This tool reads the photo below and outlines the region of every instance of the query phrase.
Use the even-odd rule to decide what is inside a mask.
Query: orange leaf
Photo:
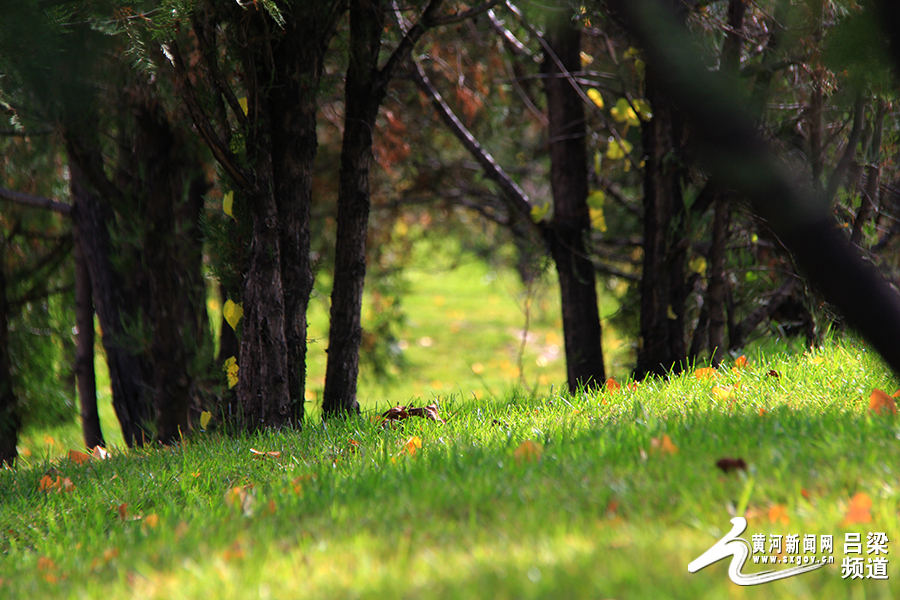
[[[748,363],[748,361],[745,355],[741,355],[741,356],[736,359],[735,358],[734,366],[739,369],[742,369],[746,367]]]
[[[859,492],[852,497],[845,516],[844,524],[847,525],[855,523],[866,523],[872,520],[871,511],[872,501],[865,493]]]
[[[897,414],[897,408],[894,399],[885,392],[877,388],[870,394],[869,405],[870,410],[879,415],[888,412],[893,414]]]
[[[541,458],[543,451],[543,447],[540,443],[530,440],[526,440],[521,443],[514,452],[514,459],[520,464],[524,462],[536,462]]]
[[[789,518],[786,510],[783,505],[776,504],[771,507],[768,513],[768,518],[771,523],[780,523],[786,526],[789,522]]]
[[[142,526],[146,528],[156,528],[159,524],[159,516],[156,514],[149,514],[144,517],[143,520]]]
[[[760,407],[758,412],[760,416],[764,416],[767,412],[766,408]]]
[[[40,479],[39,490],[45,492],[49,491],[59,486],[59,478],[58,476],[55,482],[49,475],[45,475]]]
[[[93,458],[100,460],[104,460],[109,457],[109,453],[106,449],[101,446],[97,445],[92,449],[92,453]]]
[[[421,439],[417,436],[413,436],[404,443],[404,451],[411,456],[415,455],[418,449],[422,447],[422,443]]]
[[[68,456],[69,460],[70,460],[78,465],[82,465],[87,462],[91,460],[91,455],[75,450],[68,450]]]
[[[616,392],[620,390],[622,386],[613,378],[611,377],[606,380],[606,387],[607,391],[612,392]]]
[[[694,376],[699,379],[706,379],[710,378],[715,377],[716,373],[716,369],[709,367],[695,369]]]
[[[117,511],[122,521],[126,520],[128,512],[128,503],[123,503],[117,506]]]
[[[893,398],[897,398],[900,397],[900,389],[899,389],[893,393],[892,396]]]
[[[660,438],[651,438],[651,453],[674,454],[678,452],[678,448],[667,434],[665,434]]]

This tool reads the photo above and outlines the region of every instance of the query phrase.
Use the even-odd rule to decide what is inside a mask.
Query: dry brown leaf
[[[97,445],[92,449],[91,454],[94,459],[100,460],[104,460],[109,458],[109,453],[103,446]]]
[[[425,407],[409,407],[402,405],[393,407],[384,412],[381,416],[382,424],[392,423],[404,420],[413,416],[420,417],[435,421],[443,424],[446,422],[438,415],[438,407],[435,402]]]
[[[716,466],[724,472],[727,473],[738,470],[742,470],[746,471],[747,465],[745,461],[741,458],[721,458],[716,462]]]
[[[69,460],[78,465],[82,465],[91,460],[91,455],[75,450],[69,450],[67,455]]]

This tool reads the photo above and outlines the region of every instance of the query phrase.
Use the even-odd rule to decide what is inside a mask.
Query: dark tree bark
[[[383,3],[378,0],[370,2],[353,2],[350,7],[350,56],[345,82],[344,126],[339,187],[334,278],[325,384],[323,395],[323,410],[325,417],[346,413],[359,413],[356,394],[359,365],[359,350],[362,336],[361,311],[366,265],[366,241],[370,207],[369,168],[372,157],[373,131],[378,110],[384,95],[384,86],[379,88],[377,64],[385,18]]]
[[[92,162],[87,153],[69,141],[69,166],[73,205],[72,217],[83,241],[82,249],[89,270],[95,307],[103,333],[102,340],[107,360],[114,407],[121,427],[124,440],[129,447],[138,446],[153,438],[149,428],[151,404],[146,392],[151,388],[146,365],[131,349],[123,326],[123,310],[130,305],[121,277],[111,263],[111,242],[108,228],[112,218],[111,210],[92,189],[80,165]]]
[[[726,347],[726,319],[725,308],[727,293],[727,285],[725,277],[726,257],[726,248],[731,218],[729,198],[717,192],[715,202],[712,237],[712,243],[709,254],[708,289],[707,299],[709,307],[709,347],[711,354],[711,366],[718,367],[724,355]],[[721,67],[723,71],[732,76],[736,76],[739,72],[742,47],[742,35],[744,14],[747,6],[744,0],[729,0],[728,13],[728,22],[729,28],[723,43]]]
[[[552,16],[547,28],[544,64],[549,126],[551,169],[551,185],[554,202],[553,219],[543,233],[556,266],[560,286],[568,385],[570,392],[574,393],[582,386],[599,386],[605,382],[594,268],[587,255],[584,239],[590,228],[589,213],[586,201],[588,190],[584,108],[582,99],[574,88],[569,74],[581,70],[580,45],[580,32],[571,21],[571,12],[562,12]]]
[[[863,228],[876,210],[881,168],[880,153],[885,118],[888,108],[886,101],[880,100],[875,112],[871,142],[872,156],[872,162],[866,166],[866,183],[864,189],[860,208],[854,220],[851,232],[851,242],[859,246],[863,233]]]
[[[84,443],[87,448],[105,445],[98,413],[94,361],[94,310],[89,268],[82,248],[85,243],[79,226],[73,223],[75,275],[75,305],[77,340],[74,370],[76,377],[81,415]]]
[[[640,285],[640,337],[634,376],[639,379],[651,375],[667,375],[670,371],[678,372],[685,367],[686,351],[684,338],[685,266],[687,244],[685,243],[683,221],[685,217],[682,190],[683,168],[679,163],[682,140],[685,134],[680,115],[667,97],[659,92],[649,80],[646,86],[647,97],[653,109],[653,117],[642,128],[642,138],[645,157],[643,206],[644,210],[644,236],[642,273]]]
[[[13,389],[11,377],[8,332],[8,322],[9,310],[6,280],[5,240],[0,240],[0,466],[6,465],[13,467],[18,456],[17,449],[18,436],[21,423],[21,419],[18,410],[18,401]]]

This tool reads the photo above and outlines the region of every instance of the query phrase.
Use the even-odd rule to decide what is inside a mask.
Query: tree
[[[553,194],[553,218],[544,229],[544,236],[558,273],[561,299],[568,385],[570,392],[575,393],[580,386],[596,387],[606,381],[601,344],[601,330],[597,302],[594,268],[587,254],[585,239],[590,229],[587,200],[588,182],[584,105],[578,87],[571,74],[581,69],[580,33],[568,10],[561,10],[548,16],[544,61],[551,167],[551,183]]]

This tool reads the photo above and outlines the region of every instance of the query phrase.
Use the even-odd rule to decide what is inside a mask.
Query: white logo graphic
[[[774,571],[766,571],[744,575],[741,570],[751,553],[751,545],[741,537],[737,537],[747,529],[747,520],[742,517],[736,517],[730,520],[733,525],[732,529],[707,551],[688,565],[689,572],[694,573],[722,559],[733,556],[728,571],[730,579],[737,585],[747,586],[761,584],[794,576],[823,567],[825,563],[821,562]]]

